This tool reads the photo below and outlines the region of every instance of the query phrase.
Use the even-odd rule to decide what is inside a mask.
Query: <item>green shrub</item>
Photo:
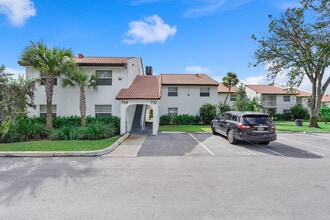
[[[54,130],[50,136],[50,139],[53,140],[74,140],[78,139],[78,127],[68,126],[64,126],[60,128]]]
[[[31,123],[31,120],[27,117],[21,117],[15,124],[9,123],[7,123],[5,129],[2,129],[0,137],[0,142],[5,143],[15,142],[19,142],[31,140],[38,140],[48,138],[50,131],[46,128],[45,124],[35,123]]]
[[[115,135],[115,128],[112,124],[108,125],[103,124],[98,122],[99,123],[90,124],[86,126],[82,127],[79,128],[79,130],[78,139],[85,140],[92,140],[103,139],[111,137]]]
[[[171,124],[172,120],[172,117],[171,116],[166,114],[167,115],[162,115],[160,118],[160,125],[167,125]]]
[[[293,117],[293,119],[307,119],[308,115],[308,110],[305,108],[300,104],[297,104],[290,109]]]
[[[184,125],[194,124],[195,122],[195,116],[187,114],[183,114],[175,116],[173,120],[173,124]]]
[[[281,120],[285,120],[283,118],[283,114],[275,113],[273,116],[275,119],[280,121]]]
[[[209,104],[204,104],[204,105],[200,107],[199,112],[200,117],[201,117],[203,125],[204,124],[210,124],[212,120],[216,117],[216,106],[208,103]]]
[[[282,119],[286,121],[288,121],[293,120],[292,115],[291,113],[283,113],[282,115]]]

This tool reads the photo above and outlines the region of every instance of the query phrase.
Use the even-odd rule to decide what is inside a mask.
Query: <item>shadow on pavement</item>
[[[98,170],[91,168],[92,166],[93,159],[89,158],[65,158],[2,158],[0,165],[0,204],[9,204],[18,202],[24,198],[30,196],[37,197],[39,188],[47,181],[54,179],[63,179],[63,186],[70,181],[78,181],[82,178],[88,176],[96,176]],[[58,187],[62,187],[60,184]]]

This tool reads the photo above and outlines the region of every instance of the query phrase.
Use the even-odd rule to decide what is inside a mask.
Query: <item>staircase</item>
[[[143,105],[136,105],[136,107],[133,120],[132,125],[132,129],[130,130],[135,131],[141,131],[141,126],[140,124],[142,111],[143,109]]]

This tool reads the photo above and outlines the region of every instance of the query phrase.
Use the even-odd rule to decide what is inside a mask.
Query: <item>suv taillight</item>
[[[237,128],[242,129],[247,129],[251,128],[251,126],[243,125],[240,123],[238,125],[237,123]]]

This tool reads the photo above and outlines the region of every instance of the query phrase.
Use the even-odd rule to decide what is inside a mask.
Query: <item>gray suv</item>
[[[275,125],[268,115],[264,113],[254,112],[244,112],[232,111],[228,111],[223,113],[217,118],[212,120],[211,127],[213,134],[219,134],[223,135],[227,137],[229,143],[234,144],[238,141],[256,142],[267,145],[271,141],[276,140],[276,129]]]

